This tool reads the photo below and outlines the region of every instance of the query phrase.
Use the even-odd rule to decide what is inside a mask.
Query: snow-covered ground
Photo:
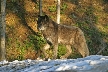
[[[0,72],[55,72],[55,71],[59,72],[57,71],[62,72],[108,72],[108,56],[94,55],[89,56],[84,58],[72,59],[59,59],[46,61],[40,60],[29,60],[31,59],[20,61],[16,60],[12,62],[5,61],[1,61],[0,64]]]

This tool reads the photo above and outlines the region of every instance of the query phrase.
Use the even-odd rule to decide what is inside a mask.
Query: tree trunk
[[[57,23],[60,24],[60,0],[57,0]]]
[[[39,0],[39,15],[42,16],[42,0]]]
[[[1,0],[1,15],[0,28],[0,32],[1,30],[0,34],[1,38],[0,37],[1,41],[0,45],[1,43],[0,48],[0,60],[5,60],[6,59],[5,54],[6,56],[5,43],[5,30],[6,26],[5,21],[5,10],[6,4],[6,0]]]

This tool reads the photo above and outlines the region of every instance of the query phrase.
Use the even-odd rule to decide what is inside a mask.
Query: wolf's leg
[[[79,53],[84,57],[89,55],[89,50],[87,46],[84,34],[81,29],[78,28],[74,39],[75,39],[74,42],[74,44],[73,44],[76,49],[76,51],[77,49]]]
[[[71,54],[72,50],[70,45],[66,45],[67,51],[67,53],[63,56],[59,57],[62,59],[66,58]]]
[[[84,42],[81,47],[83,47],[84,52],[83,57],[89,56],[89,50],[87,45],[86,42]]]
[[[46,50],[50,48],[50,46],[47,42],[47,44],[45,44],[43,49],[42,50],[43,54],[44,52],[45,58],[46,59],[48,59],[48,53],[47,55]]]
[[[83,57],[85,57],[89,55],[89,50],[87,45],[86,42],[84,35],[80,35],[78,38],[78,40],[76,40],[76,44],[74,44],[74,46]]]
[[[58,58],[57,57],[58,49],[58,44],[57,42],[54,46],[53,55],[54,53],[53,58],[54,59]]]

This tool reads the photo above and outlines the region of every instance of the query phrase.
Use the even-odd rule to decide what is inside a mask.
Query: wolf
[[[49,46],[53,46],[53,59],[56,59],[57,58],[58,48],[58,44],[64,44],[66,47],[68,52],[64,55],[59,58],[63,58],[61,59],[66,58],[71,54],[72,50],[71,47],[72,49],[72,45],[77,51],[78,49],[78,52],[83,56],[81,57],[85,57],[89,55],[89,50],[87,45],[86,42],[84,34],[80,28],[74,26],[70,26],[61,24],[58,24],[52,20],[46,15],[42,16],[38,15],[38,17],[37,24],[38,24],[37,28],[40,32],[41,31],[42,34],[47,42],[48,43],[44,46],[43,51],[45,56],[47,56],[44,58],[48,58],[48,57],[45,51],[51,47]]]

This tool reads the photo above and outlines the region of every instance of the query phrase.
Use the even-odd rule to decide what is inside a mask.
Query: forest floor
[[[39,0],[7,0],[6,9],[6,52],[7,50],[6,54],[7,60],[12,61],[16,59],[20,60],[27,59],[36,59],[42,52],[40,51],[40,47],[42,43],[41,39],[37,34],[38,30],[37,29],[37,20],[39,13]],[[105,48],[101,53],[101,55],[108,55],[108,1],[106,0],[67,0],[61,0],[61,18],[60,23],[63,24],[72,25],[77,26],[81,28],[85,35],[86,39],[90,52],[91,55],[94,55],[98,53],[101,49],[105,47]],[[56,6],[57,2],[54,0],[43,0],[42,4],[43,6],[43,13],[48,15],[52,20],[56,22]],[[51,55],[52,52],[51,51],[47,52],[50,53],[49,55]],[[75,50],[73,52],[73,54],[78,52],[74,52]],[[78,57],[76,54],[74,57]],[[58,53],[61,55],[63,53]],[[58,50],[60,51],[62,52],[62,50]],[[72,54],[71,58],[73,56]]]

